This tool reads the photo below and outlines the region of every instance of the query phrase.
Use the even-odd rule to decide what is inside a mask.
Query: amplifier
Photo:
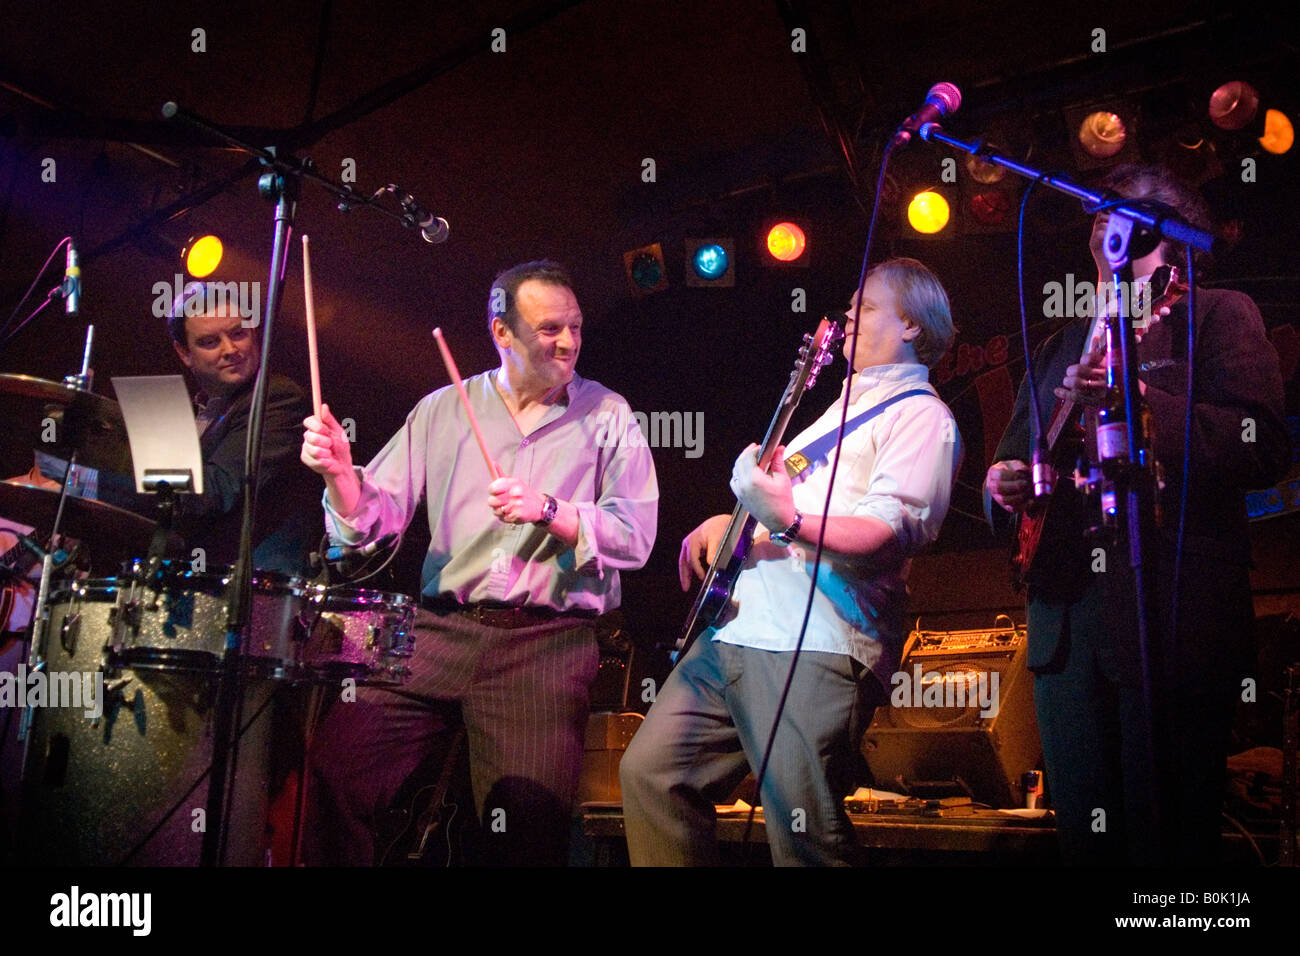
[[[863,752],[878,788],[919,795],[965,792],[977,801],[997,808],[1024,807],[1021,776],[1039,765],[1041,752],[1034,712],[1032,678],[1024,667],[1027,644],[1025,629],[1001,614],[992,628],[948,631],[913,631],[906,642],[900,668],[892,677],[888,705],[877,708],[863,741]]]
[[[578,803],[621,803],[621,790],[618,771],[622,756],[644,718],[640,713],[632,712],[617,713],[607,712],[592,712],[589,716],[586,730],[583,760],[579,784]]]

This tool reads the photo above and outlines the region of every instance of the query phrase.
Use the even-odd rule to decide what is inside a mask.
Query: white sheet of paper
[[[173,471],[188,469],[194,478],[194,493],[203,494],[203,468],[197,428],[192,404],[183,378],[178,375],[157,376],[113,377],[112,382],[126,425],[132,455],[137,492],[144,493],[145,470],[159,469]]]

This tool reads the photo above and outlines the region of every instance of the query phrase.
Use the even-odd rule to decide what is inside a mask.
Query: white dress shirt
[[[909,558],[937,537],[950,502],[952,486],[963,454],[955,419],[928,383],[929,368],[910,363],[865,368],[854,377],[848,419],[901,392],[924,387],[929,393],[900,400],[843,437],[843,461],[837,473],[828,515],[873,517],[890,526],[897,539],[904,559],[890,566],[875,565],[870,558],[823,554],[813,606],[803,650],[847,654],[874,671],[886,689],[900,660]],[[714,640],[773,651],[794,651],[809,590],[816,542],[795,541],[787,550],[763,538],[755,542],[734,590],[735,614],[713,633]],[[793,490],[795,507],[805,514],[822,515],[836,451],[832,450]],[[786,444],[788,456],[839,425],[844,391],[839,397],[815,423]]]

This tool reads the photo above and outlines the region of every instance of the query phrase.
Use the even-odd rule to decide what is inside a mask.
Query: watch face
[[[795,518],[791,525],[782,531],[772,532],[769,535],[770,540],[779,545],[785,547],[789,547],[797,537],[802,524],[803,518],[802,513],[796,510]]]
[[[556,515],[558,510],[558,502],[553,496],[545,495],[545,503],[542,515],[538,522],[544,526],[548,525],[552,522]]]

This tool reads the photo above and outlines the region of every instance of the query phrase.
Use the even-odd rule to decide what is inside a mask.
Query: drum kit
[[[199,862],[208,774],[215,755],[211,725],[217,682],[227,644],[226,610],[232,570],[144,556],[155,539],[155,521],[103,502],[12,480],[0,482],[0,516],[35,527],[40,544],[54,550],[53,531],[79,542],[81,571],[50,577],[27,633],[32,645],[17,669],[28,690],[27,708],[18,703],[22,754],[18,860],[36,864],[191,865]],[[254,571],[251,617],[238,658],[240,687],[221,863],[261,866],[268,861],[267,812],[274,786],[272,738],[281,739],[287,712],[315,714],[326,689],[360,685],[399,687],[408,679],[415,603],[403,594],[336,586],[278,573]],[[60,443],[32,444],[57,458],[105,471],[131,474],[130,450],[118,403],[80,387],[21,375],[0,375],[0,413],[11,423],[56,421]],[[38,671],[52,690],[57,675],[74,675],[87,692],[75,707],[53,699],[32,701]],[[35,588],[20,572],[8,567],[9,587]],[[282,690],[315,702],[305,708],[284,705]],[[292,722],[294,736],[311,727],[306,717]],[[112,567],[115,576],[91,576]]]

